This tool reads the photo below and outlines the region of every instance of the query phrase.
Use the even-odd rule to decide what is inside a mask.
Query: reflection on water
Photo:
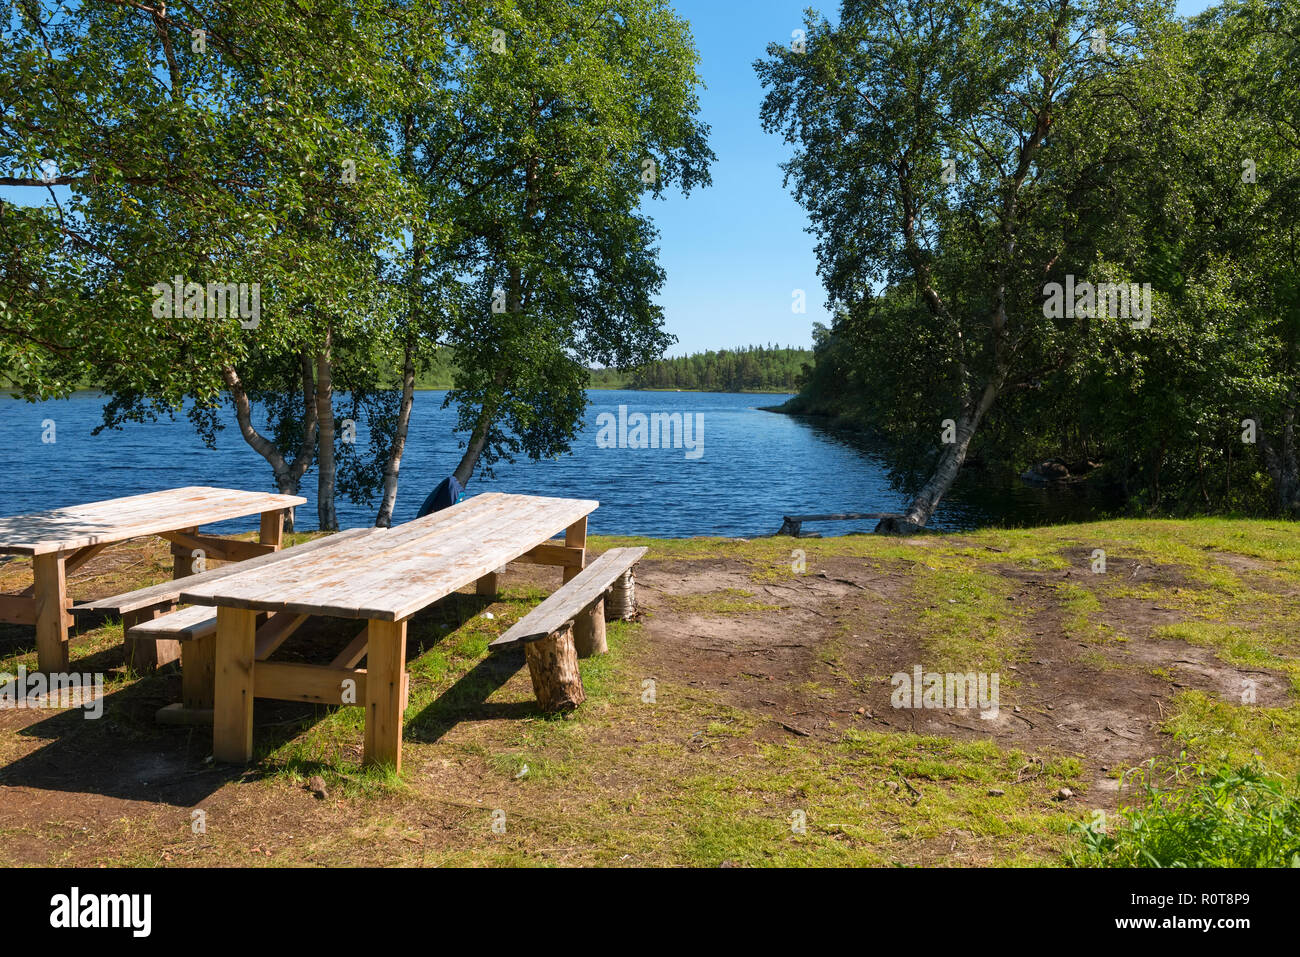
[[[758,407],[778,404],[788,397],[672,392],[592,391],[584,431],[571,452],[553,461],[500,463],[493,478],[476,477],[468,492],[492,490],[597,498],[602,504],[591,520],[592,533],[666,536],[719,535],[750,537],[775,532],[784,514],[896,511],[906,502],[883,457],[854,434],[827,429],[810,420],[761,411]],[[121,431],[90,434],[101,418],[102,396],[82,392],[70,399],[31,404],[0,397],[0,477],[4,479],[0,514],[15,514],[183,485],[212,485],[274,491],[269,466],[241,440],[230,413],[214,450],[205,448],[185,418],[130,425]],[[1085,519],[1101,504],[1086,484],[1047,489],[1029,487],[1016,480],[993,483],[970,471],[964,474],[931,523],[938,529],[964,529],[991,524],[1022,525]],[[418,392],[402,469],[396,521],[410,520],[429,491],[456,467],[460,455],[454,410],[441,408],[445,392]],[[639,447],[636,413],[662,416],[654,422],[664,429],[666,416],[689,416],[704,429],[690,438],[695,447]],[[338,514],[343,527],[371,525],[376,508],[339,499]],[[315,473],[308,472],[302,493],[310,502],[298,512],[299,529],[315,528]],[[827,535],[870,530],[872,522],[807,525]],[[597,441],[601,425],[628,429],[622,441]],[[368,447],[363,424],[356,435],[359,448]],[[56,425],[53,443],[48,439],[47,419]],[[227,523],[223,528],[252,527],[246,522]]]

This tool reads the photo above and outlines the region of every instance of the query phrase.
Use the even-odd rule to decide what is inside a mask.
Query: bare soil
[[[86,722],[79,711],[0,709],[0,861],[10,864],[307,864],[458,863],[463,847],[492,839],[486,825],[490,809],[509,806],[530,837],[492,852],[492,862],[618,863],[617,847],[629,846],[628,863],[673,862],[670,830],[685,824],[658,814],[656,801],[698,776],[720,772],[728,758],[754,757],[766,745],[797,745],[818,756],[850,730],[942,736],[957,741],[992,740],[1002,750],[1077,758],[1091,808],[1116,806],[1115,770],[1179,750],[1164,725],[1178,691],[1192,688],[1228,700],[1251,678],[1263,707],[1284,707],[1291,699],[1290,682],[1282,672],[1228,665],[1207,648],[1152,635],[1154,628],[1186,619],[1186,612],[1138,597],[1108,597],[1099,618],[1124,641],[1082,641],[1067,630],[1056,586],[1085,578],[1086,548],[1064,570],[991,562],[983,569],[1002,578],[1020,615],[1021,649],[1004,678],[998,717],[987,720],[974,711],[891,708],[891,675],[925,664],[924,599],[916,592],[914,563],[820,554],[802,575],[763,575],[764,563],[745,557],[649,557],[638,569],[639,628],[629,630],[602,691],[566,722],[543,718],[534,705],[522,656],[466,658],[444,647],[467,627],[501,631],[530,605],[526,598],[491,603],[468,594],[452,596],[413,622],[410,658],[414,682],[430,692],[407,716],[404,785],[359,790],[333,777],[322,795],[303,781],[316,764],[299,756],[289,772],[278,748],[320,740],[319,770],[362,756],[358,726],[336,726],[325,709],[266,701],[255,705],[260,751],[271,756],[249,769],[212,765],[208,729],[156,726],[153,713],[180,696],[176,671],[117,681],[106,701],[108,721]],[[144,542],[108,551],[83,569],[70,586],[77,599],[104,596],[166,577],[166,549]],[[976,863],[995,858],[989,843],[964,831],[917,837],[889,854],[913,863]],[[325,620],[306,626],[279,654],[290,660],[327,661],[356,631],[350,623]],[[74,636],[72,670],[115,673],[121,666],[115,624]],[[696,702],[704,712],[637,709],[637,693],[647,678]],[[1181,569],[1115,559],[1129,582],[1192,588]],[[0,625],[0,663],[31,662],[32,629]],[[531,585],[548,592],[558,583],[555,570],[513,565],[503,580],[512,596]],[[722,707],[742,713],[751,730],[731,737],[700,731],[700,718]],[[1267,571],[1268,563],[1225,554],[1218,560],[1243,578]],[[604,815],[601,833],[570,827],[572,815],[599,805]],[[0,566],[0,592],[22,587],[22,562]],[[420,672],[421,657],[445,654],[438,669]],[[205,815],[207,833],[194,837],[194,811]],[[528,773],[534,777],[529,802],[518,799]],[[1296,594],[1271,579],[1257,587]],[[539,753],[559,769],[548,778]],[[526,774],[508,762],[533,760]],[[655,852],[656,828],[669,850]]]

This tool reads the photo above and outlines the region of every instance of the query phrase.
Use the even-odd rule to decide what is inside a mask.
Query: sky
[[[701,95],[701,118],[711,126],[710,144],[718,159],[712,169],[713,185],[683,198],[678,194],[645,207],[660,230],[661,261],[668,275],[659,300],[665,312],[667,330],[678,338],[669,356],[756,343],[810,347],[812,323],[830,321],[824,306],[825,293],[816,272],[815,239],[805,231],[809,220],[784,186],[780,165],[790,154],[779,136],[763,133],[758,116],[763,90],[751,66],[771,42],[789,42],[792,31],[803,25],[802,11],[810,6],[832,16],[839,3],[834,0],[674,0],[677,12],[690,22],[701,58],[700,71],[707,88]],[[1189,17],[1210,7],[1210,0],[1178,0],[1178,14]],[[792,312],[793,290],[806,291],[807,312]]]
[[[802,26],[802,10],[811,5],[832,15],[839,0],[674,0],[677,11],[690,22],[701,60],[700,71],[706,87],[701,94],[701,118],[711,126],[710,144],[718,159],[712,169],[713,185],[683,197],[676,193],[646,206],[660,232],[661,261],[668,276],[658,300],[664,309],[667,331],[677,338],[668,356],[758,343],[810,347],[813,322],[829,322],[806,216],[783,185],[780,165],[790,153],[780,137],[763,133],[758,115],[763,92],[752,66],[771,42],[789,42],[792,31]],[[1189,17],[1211,6],[1210,0],[1177,0],[1178,13]],[[18,202],[33,202],[32,191],[0,187],[0,196]],[[805,292],[806,313],[792,311],[794,290]]]

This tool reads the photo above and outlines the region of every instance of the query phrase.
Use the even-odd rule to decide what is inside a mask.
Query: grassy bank
[[[650,547],[638,574],[641,616],[610,627],[610,654],[581,663],[588,702],[567,718],[538,714],[522,658],[485,656],[486,644],[559,583],[552,570],[512,565],[498,600],[455,595],[411,622],[405,764],[401,779],[361,768],[362,712],[258,701],[256,761],[248,770],[213,766],[206,730],[157,727],[152,714],[179,693],[176,674],[130,675],[118,672],[121,628],[112,621],[75,637],[72,669],[110,672],[105,717],[87,722],[76,712],[0,711],[0,861],[10,864],[305,864],[896,865],[1063,864],[1084,845],[1077,830],[1103,817],[1112,836],[1123,833],[1123,808],[1149,802],[1132,774],[1151,758],[1255,769],[1284,788],[1300,769],[1300,632],[1300,529],[1279,521],[1130,521],[906,539],[595,539],[594,550],[633,543]],[[928,671],[997,672],[1001,678],[998,714],[891,708],[891,676],[918,665]],[[78,600],[163,580],[171,567],[165,547],[142,543],[106,554],[78,572],[70,587]],[[325,660],[352,636],[345,623],[324,622],[284,646],[287,660]],[[0,625],[0,672],[35,666],[30,629]],[[0,564],[0,592],[26,586],[24,561]],[[204,811],[207,830],[194,834],[193,811]]]

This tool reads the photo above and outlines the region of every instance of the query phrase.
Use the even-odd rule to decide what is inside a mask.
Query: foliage
[[[1132,776],[1141,784],[1142,803],[1119,813],[1119,823],[1104,824],[1099,820],[1073,826],[1080,844],[1066,853],[1068,862],[1076,866],[1180,868],[1203,867],[1300,867],[1300,781],[1290,783],[1251,767],[1210,770],[1199,764],[1162,766],[1153,760]]]
[[[1298,446],[1300,319],[1294,237],[1300,208],[1300,130],[1294,86],[1281,80],[1300,50],[1300,15],[1292,3],[1232,0],[1187,23],[1162,3],[992,3],[934,0],[919,4],[844,4],[839,25],[810,21],[806,54],[773,48],[758,69],[771,90],[764,104],[764,121],[799,147],[786,171],[797,196],[810,210],[835,320],[817,336],[815,368],[791,409],[850,418],[887,440],[913,485],[928,473],[933,484],[954,454],[938,442],[940,419],[954,418],[974,457],[1016,473],[1045,458],[1104,463],[1103,479],[1117,486],[1135,512],[1300,511]],[[1102,312],[1065,319],[1046,315],[1047,284],[1070,277],[1079,283],[1151,283],[1153,306],[1150,325]],[[939,173],[944,157],[954,161],[955,181],[947,185]]]

